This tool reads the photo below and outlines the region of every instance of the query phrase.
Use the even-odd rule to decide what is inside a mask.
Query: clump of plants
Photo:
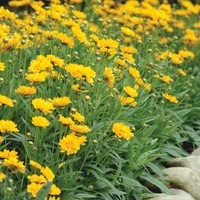
[[[134,0],[127,0],[124,4],[109,0],[99,1],[88,1],[82,10],[82,0],[71,0],[64,3],[59,0],[53,0],[47,5],[41,1],[10,0],[8,9],[0,6],[0,159],[0,196],[2,200],[29,199],[43,200],[76,199],[144,199],[152,196],[153,192],[148,189],[143,182],[148,181],[156,186],[162,191],[169,193],[168,188],[162,183],[165,179],[162,174],[162,164],[173,157],[188,155],[181,147],[184,142],[191,142],[195,147],[200,145],[200,140],[198,124],[190,135],[191,125],[185,125],[193,115],[193,123],[197,118],[199,109],[196,100],[199,96],[197,89],[199,85],[199,32],[200,25],[198,16],[200,12],[200,5],[194,5],[189,1],[185,0],[175,7],[165,1],[161,4],[156,0],[152,1],[146,0],[141,2]],[[29,6],[28,13],[26,8],[20,9],[21,6]]]

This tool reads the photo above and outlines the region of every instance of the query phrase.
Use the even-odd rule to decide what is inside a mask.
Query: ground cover
[[[146,199],[153,196],[153,192],[149,188],[146,183],[150,183],[156,186],[159,191],[170,193],[164,182],[168,181],[162,173],[165,163],[174,157],[185,156],[195,148],[200,146],[200,116],[199,112],[200,82],[199,62],[200,58],[200,25],[199,18],[200,4],[193,5],[190,1],[182,1],[177,5],[173,5],[163,2],[145,0],[141,2],[130,0],[122,4],[110,0],[98,1],[86,1],[84,8],[80,0],[72,0],[64,3],[57,0],[52,0],[48,6],[41,1],[15,1],[11,0],[8,9],[0,6],[0,145],[0,196],[2,200],[29,199],[65,199],[137,199]]]

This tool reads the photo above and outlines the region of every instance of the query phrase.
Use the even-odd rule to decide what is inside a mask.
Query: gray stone
[[[180,167],[187,167],[193,170],[195,174],[199,176],[200,179],[200,156],[190,156],[186,157],[178,158],[174,159],[168,163],[170,166],[177,167],[175,166]]]
[[[190,154],[193,156],[200,156],[200,147],[196,149]]]
[[[174,195],[158,194],[157,197],[155,197],[148,200],[195,200],[191,195],[184,191],[179,189],[171,189]]]
[[[200,200],[200,178],[195,173],[192,169],[185,167],[171,167],[169,168],[163,170],[163,171],[166,177],[172,180],[174,180],[173,182],[173,186],[177,188],[179,188],[185,191],[191,195],[191,196],[197,200]]]

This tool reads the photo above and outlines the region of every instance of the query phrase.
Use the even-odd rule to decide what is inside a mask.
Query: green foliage
[[[0,199],[5,200],[47,200],[55,199],[84,200],[90,199],[107,200],[126,200],[133,199],[137,200],[146,199],[153,196],[153,190],[149,185],[166,193],[171,193],[165,184],[168,180],[162,174],[163,164],[175,157],[188,155],[188,149],[184,149],[184,144],[189,143],[194,148],[200,145],[199,99],[200,95],[199,48],[199,38],[195,35],[199,28],[198,15],[200,9],[187,2],[183,1],[178,7],[172,7],[168,4],[147,4],[143,3],[133,6],[131,0],[124,4],[112,4],[112,0],[101,4],[95,1],[88,2],[83,13],[79,10],[81,6],[70,1],[70,5],[52,1],[49,7],[39,5],[38,1],[30,1],[31,12],[17,11],[20,17],[2,7],[0,9],[0,129]],[[63,97],[69,97],[71,102],[63,105],[63,98],[57,105],[53,100]],[[37,92],[23,91],[19,91],[20,86],[34,87]],[[28,75],[39,73],[37,78],[46,77],[43,81],[28,79]],[[35,116],[43,117],[49,124],[41,121],[33,122]],[[39,98],[43,100],[36,107],[32,101]],[[73,124],[82,126],[79,128],[72,128]],[[117,130],[113,128],[115,124],[119,124]],[[188,14],[182,16],[182,11]]]

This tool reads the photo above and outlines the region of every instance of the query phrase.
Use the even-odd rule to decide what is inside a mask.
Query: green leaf
[[[50,191],[51,187],[53,183],[52,180],[51,182],[47,182],[39,191],[35,199],[36,200],[45,200],[45,199],[48,195]]]
[[[146,173],[142,175],[141,176],[142,179],[147,181],[158,187],[161,191],[166,193],[168,194],[172,194],[171,190],[167,188],[165,184],[160,181],[155,177],[154,177],[151,175]]]

